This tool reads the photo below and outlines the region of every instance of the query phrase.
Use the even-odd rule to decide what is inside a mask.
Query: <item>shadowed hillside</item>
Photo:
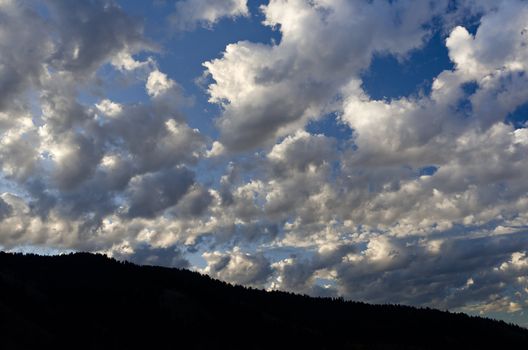
[[[418,349],[487,348],[518,349],[528,347],[528,330],[502,322],[433,310],[389,305],[374,305],[331,299],[313,298],[280,292],[267,292],[230,285],[190,271],[157,267],[139,266],[129,263],[122,263],[102,256],[82,253],[50,257],[44,256],[0,253],[0,333],[3,349],[47,347],[55,348],[118,349],[145,347],[150,349],[235,348],[251,349],[256,348],[375,349]]]

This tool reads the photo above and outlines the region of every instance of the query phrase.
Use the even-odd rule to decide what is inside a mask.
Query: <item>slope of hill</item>
[[[268,292],[233,286],[190,271],[157,267],[140,266],[116,261],[103,256],[83,253],[50,257],[42,256],[0,253],[0,336],[3,349],[32,348],[122,349],[144,347],[150,349],[282,348],[339,349],[408,349],[499,348],[504,349],[525,348],[528,344],[528,330],[502,322],[433,310],[391,305],[375,305],[331,299],[315,298],[280,292]]]

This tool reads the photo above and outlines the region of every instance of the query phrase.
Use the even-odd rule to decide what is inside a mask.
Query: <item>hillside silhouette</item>
[[[514,349],[528,348],[528,330],[504,322],[435,310],[393,305],[376,305],[326,298],[314,298],[282,292],[268,292],[231,285],[191,271],[149,266],[139,266],[98,255],[84,253],[56,256],[46,256],[0,253],[0,336],[3,349],[49,348],[62,349],[126,349],[143,347],[147,349],[274,349],[287,348],[300,349],[477,349],[481,348]]]

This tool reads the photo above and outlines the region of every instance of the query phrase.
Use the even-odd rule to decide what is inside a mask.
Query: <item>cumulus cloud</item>
[[[207,262],[207,266],[203,270],[203,272],[226,281],[245,285],[260,286],[264,285],[272,272],[269,262],[264,255],[260,254],[251,255],[240,251],[236,247],[232,252],[226,253],[216,252],[207,252],[202,255]]]
[[[149,75],[146,84],[146,88],[149,95],[153,97],[156,97],[164,93],[170,89],[174,86],[174,82],[169,79],[165,74],[157,70],[153,70]]]
[[[180,169],[176,168],[153,174],[149,174],[137,177],[131,179],[130,188],[130,207],[127,214],[132,217],[152,217],[165,209],[175,205],[187,191],[194,182],[194,174],[186,169]]]
[[[398,56],[405,62],[405,53],[419,47],[429,34],[420,23],[428,22],[444,5],[423,4],[424,17],[416,16],[401,29],[397,21],[386,20],[397,10],[406,13],[407,3],[372,2],[360,5],[341,2],[273,1],[263,9],[267,24],[275,26],[282,35],[281,42],[270,45],[241,42],[227,46],[223,57],[204,64],[213,81],[209,88],[211,101],[223,105],[224,111],[218,122],[222,145],[230,150],[243,150],[265,145],[265,159],[258,158],[260,175],[248,182],[230,183],[233,203],[223,216],[248,225],[259,218],[279,223],[280,229],[273,246],[317,251],[313,258],[291,257],[273,262],[272,287],[323,295],[329,290],[356,299],[381,302],[389,301],[462,308],[476,300],[488,311],[518,312],[523,307],[522,296],[512,296],[505,286],[518,285],[518,281],[495,270],[504,258],[527,245],[519,231],[526,227],[524,211],[526,207],[525,130],[504,122],[508,115],[527,102],[524,60],[526,52],[525,38],[526,8],[521,1],[506,1],[499,4],[460,2],[461,12],[481,13],[480,25],[474,34],[452,22],[458,14],[449,13],[445,18],[446,46],[455,67],[436,76],[430,94],[375,101],[363,89],[359,72],[368,65],[373,54],[382,52]],[[331,111],[337,111],[339,120],[353,129],[352,147],[340,149],[332,138],[303,131],[305,122]],[[369,19],[396,26],[385,31],[387,37],[349,38],[340,42],[339,34],[323,36],[333,25],[370,27]],[[339,16],[352,8],[366,16],[353,23],[340,24]],[[316,282],[322,277],[331,282],[325,293]],[[493,41],[499,37],[504,48],[495,51]],[[405,45],[393,45],[385,39],[398,41],[401,34]],[[310,36],[305,35],[304,23],[310,23]],[[503,31],[498,23],[508,22]],[[367,15],[374,8],[378,16]],[[324,43],[325,49],[318,49],[317,43]],[[422,169],[435,169],[424,175]],[[506,237],[495,237],[500,231]]]
[[[77,2],[73,5],[68,1],[60,0],[47,2],[50,14],[54,20],[55,28],[60,36],[54,44],[55,48],[54,53],[49,58],[51,63],[59,69],[74,72],[80,75],[93,73],[102,64],[112,59],[113,56],[124,51],[133,52],[150,46],[143,35],[141,22],[134,20],[120,8],[112,2],[102,0]]]
[[[223,18],[235,18],[241,16],[249,16],[249,11],[247,5],[247,0],[226,0],[222,1],[208,0],[184,0],[176,2],[176,9],[174,13],[170,18],[173,27],[178,30],[192,30],[199,26],[210,28],[216,23]]]
[[[222,143],[233,150],[241,150],[271,142],[278,136],[282,136],[311,119],[317,118],[333,107],[332,102],[339,94],[339,89],[368,66],[372,55],[377,52],[405,55],[408,51],[421,46],[429,32],[423,26],[446,6],[445,2],[416,2],[402,1],[397,2],[293,1],[276,0],[261,8],[266,18],[264,24],[280,30],[281,42],[268,45],[244,41],[228,45],[222,57],[205,63],[208,74],[215,82],[209,86],[210,101],[221,104],[225,110],[218,123],[222,136]]]
[[[128,236],[126,226],[137,220],[153,217],[176,205],[195,186],[194,173],[186,167],[199,159],[206,150],[205,137],[197,130],[189,127],[180,111],[185,99],[178,84],[159,70],[154,59],[150,57],[143,62],[133,57],[140,52],[156,50],[157,46],[144,37],[141,21],[130,16],[112,1],[89,1],[70,4],[64,1],[43,2],[41,8],[34,8],[29,2],[3,2],[0,11],[2,19],[0,45],[6,53],[1,55],[2,77],[10,80],[2,84],[12,96],[0,105],[1,141],[0,162],[4,182],[1,206],[2,230],[0,244],[6,247],[28,244],[89,250],[133,252],[135,248],[142,249],[145,235],[141,227],[150,225],[140,221],[130,230],[139,236]],[[138,103],[123,103],[104,97],[92,104],[82,97],[97,91],[101,83],[99,72],[111,65],[122,75],[132,71],[143,71],[136,78],[144,84],[149,100]],[[196,199],[182,200],[189,208],[183,211],[189,220],[204,213],[209,201]],[[150,242],[159,248],[171,239]],[[117,222],[123,229],[116,229]]]
[[[34,12],[17,4],[14,0],[1,3],[0,11],[2,18],[2,25],[0,29],[0,48],[2,52],[0,59],[0,109],[21,107],[21,102],[18,95],[31,84],[39,82],[43,69],[41,62],[44,58],[48,58],[53,52],[53,47],[50,41],[34,35],[35,32],[44,32],[46,28],[45,20],[36,16]],[[30,28],[27,23],[33,23]]]

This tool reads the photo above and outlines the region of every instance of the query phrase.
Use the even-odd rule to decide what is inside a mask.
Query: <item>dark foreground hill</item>
[[[273,349],[282,348],[305,349],[444,349],[465,348],[528,349],[528,330],[502,322],[427,309],[385,305],[374,305],[330,299],[314,298],[279,292],[267,292],[230,285],[190,271],[157,267],[138,266],[113,260],[100,255],[76,254],[51,257],[0,253],[0,345],[2,349],[25,348],[112,349],[185,349],[200,348],[211,349],[258,348]]]

